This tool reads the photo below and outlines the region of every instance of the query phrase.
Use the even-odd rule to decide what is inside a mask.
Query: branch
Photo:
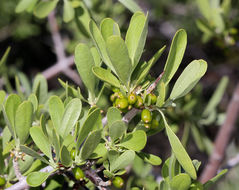
[[[15,173],[16,176],[19,181],[24,178],[21,173],[19,167],[18,163],[16,158],[13,158],[13,166]]]
[[[200,180],[203,184],[204,183],[216,175],[217,172],[224,157],[226,148],[228,144],[229,140],[234,129],[234,126],[238,115],[239,109],[239,83],[238,83],[235,90],[232,98],[227,109],[226,116],[225,120],[219,131],[215,141],[214,144],[214,148],[211,156],[208,163],[203,171]]]
[[[156,79],[148,88],[147,90],[147,94],[151,93],[156,87],[159,82],[161,79],[164,73],[164,70]]]

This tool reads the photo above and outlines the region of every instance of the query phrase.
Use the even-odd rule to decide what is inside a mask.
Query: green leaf
[[[157,91],[158,93],[156,105],[159,107],[162,107],[165,101],[166,93],[165,83],[160,81],[157,86]]]
[[[113,35],[107,39],[106,45],[108,54],[109,54],[110,59],[115,70],[115,74],[116,74],[125,86],[128,86],[132,70],[132,65],[127,48],[127,47],[123,39],[119,36]]]
[[[35,94],[30,94],[29,98],[28,96],[28,101],[30,101],[32,103],[33,107],[33,112],[36,112],[38,108],[38,102],[37,98]]]
[[[76,149],[78,150],[81,144],[92,130],[93,130],[94,127],[97,122],[97,121],[100,116],[100,109],[97,109],[95,110],[89,114],[89,115],[83,124],[80,128],[79,133],[77,140],[77,144]]]
[[[26,180],[29,186],[30,185],[32,187],[36,187],[41,185],[42,183],[46,181],[46,179],[52,174],[49,172],[34,172],[30,173],[27,177]]]
[[[202,15],[209,21],[210,21],[211,15],[212,13],[211,10],[212,12],[211,7],[209,1],[210,0],[196,0],[197,5]]]
[[[49,141],[47,137],[44,134],[40,127],[31,127],[30,130],[30,134],[34,142],[37,146],[48,158],[52,158],[51,150],[51,146]]]
[[[185,95],[189,92],[191,91],[191,90],[197,83],[205,73],[207,69],[207,63],[203,60],[194,60],[187,66],[177,80],[174,86],[170,95],[170,99],[173,100],[177,99]]]
[[[107,153],[108,151],[105,146],[105,143],[99,143],[89,158],[90,159],[96,159],[102,157],[104,157]]]
[[[69,1],[70,0],[64,0],[63,13],[63,18],[64,22],[68,22],[72,20],[74,17],[75,13],[74,9]]]
[[[26,146],[22,145],[20,145],[20,150],[30,156],[32,156],[32,157],[42,161],[43,162],[47,164],[49,164],[49,163],[45,158],[41,156],[36,152],[30,148]]]
[[[102,130],[100,129],[101,130],[96,130],[90,133],[82,147],[80,153],[80,158],[83,160],[85,160],[89,158],[92,153],[93,153],[97,146],[100,142],[101,138],[101,134]]]
[[[59,140],[59,138],[57,134],[55,129],[53,127],[52,134],[52,144],[53,144],[56,156],[56,162],[58,162],[60,158],[60,151],[61,147],[60,149],[61,146]],[[65,142],[65,139],[64,140]]]
[[[88,90],[93,94],[95,94],[96,77],[95,76],[92,72],[92,67],[95,66],[94,61],[94,59],[88,46],[84,44],[78,44],[75,49],[75,62],[78,72],[79,73],[82,80]]]
[[[223,170],[218,174],[214,177],[208,181],[203,185],[204,190],[208,190],[210,187],[210,186],[214,184],[222,177],[228,172],[228,169],[225,169]]]
[[[211,113],[216,107],[220,102],[226,89],[227,85],[229,81],[229,78],[225,76],[220,80],[220,81],[215,91],[209,101],[202,115],[205,117],[206,116],[210,115]]]
[[[107,70],[100,67],[93,67],[92,70],[94,75],[96,76],[103,81],[108,83],[118,88],[120,88],[120,83],[118,79],[112,74],[110,70]]]
[[[173,177],[173,178],[170,182],[170,186],[172,190],[188,190],[191,184],[191,179],[189,175],[187,174],[181,173],[183,174],[178,174],[178,175]]]
[[[25,74],[21,72],[18,72],[17,75],[19,79],[23,89],[24,89],[24,92],[28,97],[31,93],[31,87],[30,82]]]
[[[127,127],[123,121],[121,120],[119,120],[114,122],[110,125],[109,126],[109,136],[111,137],[112,141],[114,141],[119,138],[126,132],[127,128]]]
[[[103,19],[100,25],[100,27],[101,33],[105,41],[107,40],[107,38],[113,35],[117,35],[119,36],[121,35],[120,30],[118,25],[113,19],[109,18],[104,18],[106,19]]]
[[[133,13],[137,12],[138,11],[143,11],[141,9],[134,0],[119,0],[120,4],[121,3],[128,9]]]
[[[6,96],[6,92],[4,90],[0,90],[0,113],[2,110],[2,105],[4,101]]]
[[[120,110],[115,107],[110,107],[107,111],[107,120],[108,126],[111,126],[114,122],[118,120],[122,120],[122,118]]]
[[[34,9],[34,13],[36,17],[40,18],[44,18],[44,17],[48,16],[48,15],[56,6],[58,2],[58,0],[50,0],[46,1],[42,1],[38,3]]]
[[[70,153],[66,147],[67,146],[62,146],[60,153],[60,159],[62,164],[66,167],[70,167],[72,165],[72,161]]]
[[[164,70],[164,74],[161,80],[163,80],[166,86],[170,81],[174,75],[178,68],[181,62],[186,48],[187,40],[187,35],[185,31],[186,30],[181,29],[177,31],[172,41],[172,42],[169,53]]]
[[[44,76],[40,74],[38,74],[35,78],[33,84],[33,93],[36,95],[39,102],[39,104],[44,104],[46,102],[48,94],[48,87],[47,82]]]
[[[95,65],[94,63],[94,65],[98,67],[100,67],[102,63],[102,61],[99,53],[98,52],[96,47],[91,47],[90,50],[94,60]]]
[[[138,151],[142,150],[145,147],[147,139],[146,133],[142,130],[137,130],[137,131],[130,133],[127,134],[120,143],[121,144],[117,144],[117,146],[121,146],[131,150]]]
[[[82,104],[80,99],[76,98],[74,98],[68,103],[65,109],[62,119],[60,127],[58,131],[58,132],[63,138],[69,134],[73,129],[78,120],[79,117],[81,112]]]
[[[152,165],[159,166],[157,165],[161,165],[162,161],[161,158],[155,155],[141,152],[140,153],[139,151],[138,156],[146,162],[147,162]]]
[[[196,179],[197,177],[196,171],[192,163],[192,161],[186,151],[178,138],[174,133],[167,123],[164,114],[159,110],[158,110],[160,113],[163,119],[165,125],[166,131],[170,144],[172,148],[172,150],[178,161],[185,171],[190,175],[192,179]]]
[[[8,57],[9,53],[11,49],[11,47],[8,47],[6,51],[5,51],[3,56],[1,57],[0,61],[0,65],[1,67],[4,63],[5,64],[6,61]]]
[[[89,30],[92,38],[95,45],[98,50],[99,54],[100,54],[103,61],[112,71],[115,71],[108,54],[107,51],[106,47],[106,43],[101,33],[96,24],[92,19],[89,23]]]
[[[15,11],[16,13],[20,13],[24,11],[30,7],[32,6],[33,0],[21,0],[17,5]]]
[[[49,105],[49,113],[54,126],[57,131],[58,131],[62,123],[60,122],[62,122],[62,118],[64,113],[64,105],[61,99],[57,96],[52,96],[49,100],[48,107]]]
[[[5,103],[4,114],[5,121],[6,121],[10,131],[13,137],[15,137],[16,132],[15,125],[15,117],[18,106],[21,104],[21,99],[18,95],[14,94],[10,94],[12,95],[9,95]]]
[[[135,152],[131,150],[127,150],[116,159],[115,160],[112,164],[111,162],[110,171],[112,172],[122,169],[129,165],[134,161],[135,153]]]
[[[163,46],[160,50],[157,51],[154,55],[148,62],[144,62],[143,64],[138,64],[135,68],[132,75],[132,81],[136,80],[135,85],[136,86],[138,86],[145,78],[148,74],[153,65],[154,65],[159,58],[162,54],[164,51],[166,47],[167,46]]]
[[[30,127],[32,126],[33,114],[33,107],[31,102],[29,101],[25,101],[19,105],[16,112],[15,121],[15,125],[17,137],[20,139],[20,143],[23,144],[24,144],[27,139],[28,139]]]
[[[126,34],[125,42],[127,46],[129,54],[129,58],[130,57],[133,64],[133,67],[136,67],[138,63],[143,52],[146,40],[148,28],[148,21],[147,16],[145,16],[143,12],[137,12],[132,16],[129,27]]]

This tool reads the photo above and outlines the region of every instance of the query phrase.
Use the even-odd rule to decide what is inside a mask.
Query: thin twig
[[[20,171],[19,164],[18,166],[18,162],[14,157],[13,159],[13,166],[15,173],[16,176],[19,181],[23,179],[23,177]]]
[[[162,72],[153,83],[149,86],[147,90],[147,94],[151,93],[156,87],[159,82],[161,79],[164,73],[165,72]]]
[[[220,173],[221,170],[226,169],[231,169],[238,165],[239,163],[239,153],[237,154],[232,158],[227,161],[226,165],[225,165],[220,169],[219,169],[217,173]]]
[[[226,118],[218,133],[218,134],[214,143],[214,149],[211,156],[210,157],[209,161],[201,175],[200,180],[203,184],[204,183],[216,175],[217,172],[224,157],[226,148],[228,144],[229,140],[234,129],[234,125],[238,116],[239,108],[239,83],[238,83],[235,90],[232,98],[227,109],[226,116]]]

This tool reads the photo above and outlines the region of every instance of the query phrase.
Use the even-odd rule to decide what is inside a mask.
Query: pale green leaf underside
[[[26,180],[28,184],[32,187],[36,187],[42,184],[51,174],[50,172],[33,172],[28,175]]]
[[[101,33],[105,41],[107,40],[107,38],[113,35],[117,35],[119,36],[121,35],[120,30],[118,25],[113,19],[109,18],[106,18],[102,20],[100,27]]]
[[[64,22],[68,22],[72,20],[73,19],[75,14],[75,10],[74,9],[69,1],[70,0],[64,0],[63,13],[63,18]]]
[[[178,174],[178,175],[173,177],[173,178],[170,182],[170,186],[172,190],[185,190],[189,189],[189,188],[191,184],[191,179],[189,175],[187,174],[185,174],[181,173],[183,174]]]
[[[42,1],[37,4],[34,10],[35,17],[36,15],[39,18],[43,18],[47,16],[56,6],[58,2],[58,0],[49,0],[47,1]]]

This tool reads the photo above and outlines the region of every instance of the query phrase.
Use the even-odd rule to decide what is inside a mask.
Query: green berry
[[[143,98],[142,100],[141,96],[137,96],[137,100],[134,105],[136,108],[141,108],[143,105]]]
[[[5,178],[1,177],[0,178],[0,187],[5,185],[6,182]]]
[[[78,167],[77,167],[73,169],[73,173],[76,180],[78,180],[82,181],[85,176],[85,175],[82,169]]]
[[[113,182],[112,182],[115,187],[118,188],[122,188],[124,184],[124,181],[121,177],[117,176],[113,179]]]
[[[141,118],[144,123],[150,123],[152,121],[152,117],[151,112],[147,109],[143,109],[141,113]]]
[[[134,105],[137,100],[137,96],[136,95],[131,93],[128,97],[128,103],[132,105],[133,103]]]
[[[155,94],[149,93],[151,94],[147,94],[149,95],[151,100],[151,104],[155,104],[157,100],[157,96]]]
[[[115,106],[121,110],[123,110],[128,107],[128,100],[125,98],[117,98],[115,102]]]
[[[74,160],[76,155],[76,150],[77,149],[73,148],[70,153],[72,159]]]
[[[117,92],[115,93],[117,97],[121,99],[125,97],[124,96],[121,92]]]
[[[155,129],[158,128],[159,124],[159,121],[155,119],[153,119],[151,123],[152,123],[151,128],[151,129]]]
[[[114,102],[117,97],[116,93],[112,94],[110,97],[110,101],[113,102]]]
[[[147,129],[150,129],[151,128],[151,124],[149,123],[144,123],[144,127]]]

